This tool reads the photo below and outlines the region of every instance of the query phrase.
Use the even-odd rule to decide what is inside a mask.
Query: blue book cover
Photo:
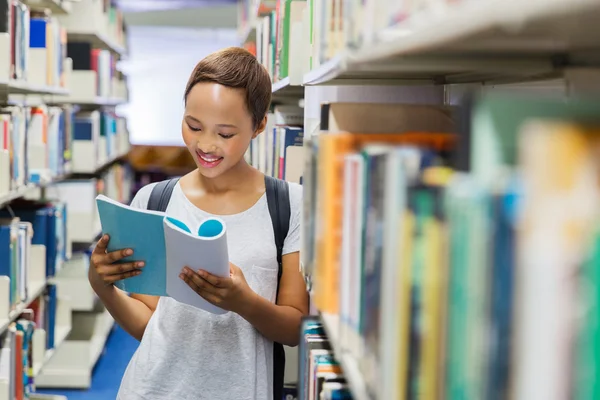
[[[37,18],[35,17],[30,19],[30,37],[29,48],[47,48],[47,20],[44,18]]]
[[[8,225],[0,225],[0,276],[7,276],[11,279],[11,267],[12,263],[11,244],[11,227]]]
[[[120,207],[109,201],[97,201],[98,211],[100,216],[103,233],[109,234],[110,238],[107,250],[110,252],[127,248],[135,249],[133,255],[122,259],[123,262],[142,261],[146,262],[142,274],[116,282],[115,285],[122,290],[133,293],[140,293],[158,296],[167,296],[166,285],[166,260],[165,239],[163,227],[164,213],[150,211],[140,212],[128,207]]]
[[[168,296],[178,301],[215,314],[222,314],[226,311],[211,304],[192,290],[179,276],[183,267],[187,266],[193,269],[201,268],[212,274],[224,277],[230,274],[225,222],[217,218],[208,218],[201,223],[197,230],[192,231],[186,224],[161,212],[135,208],[117,202],[99,194],[96,199],[103,234],[108,234],[110,238],[108,252],[130,248],[134,250],[132,255],[123,259],[120,262],[144,261],[145,265],[139,275],[124,279],[115,283],[117,287],[127,292],[159,296]]]
[[[47,287],[46,312],[46,319],[48,327],[46,341],[47,339],[46,348],[49,349],[53,349],[55,346],[55,334],[56,318],[57,296],[56,285],[50,283]]]

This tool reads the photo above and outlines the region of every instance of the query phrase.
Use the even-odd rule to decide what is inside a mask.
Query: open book
[[[194,270],[203,269],[212,274],[223,277],[229,276],[229,262],[225,223],[217,218],[209,218],[203,221],[195,234],[186,224],[161,212],[135,208],[117,202],[103,195],[98,195],[96,199],[103,233],[110,236],[108,252],[132,247],[134,252],[132,256],[124,258],[121,262],[136,261],[144,261],[145,265],[140,275],[119,281],[114,284],[126,292],[159,296],[168,296],[180,302],[217,314],[224,314],[226,311],[209,303],[191,289],[179,276],[183,268],[187,266]]]

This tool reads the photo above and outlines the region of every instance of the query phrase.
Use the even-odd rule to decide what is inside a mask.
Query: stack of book
[[[598,314],[600,197],[600,166],[597,152],[600,147],[600,108],[597,101],[558,101],[495,96],[476,98],[470,111],[470,130],[455,135],[453,112],[447,108],[374,104],[325,104],[321,124],[322,134],[311,140],[305,191],[303,269],[310,283],[315,305],[321,312],[338,316],[339,348],[358,363],[368,394],[373,398],[491,398],[596,398],[599,394],[594,377],[600,362],[593,349],[600,334],[594,315]]]
[[[273,111],[267,115],[268,122],[264,131],[252,141],[247,153],[247,161],[256,168],[267,175],[301,184],[304,164],[304,152],[303,141],[304,137],[303,122],[303,112],[301,108],[292,106],[276,106]]]

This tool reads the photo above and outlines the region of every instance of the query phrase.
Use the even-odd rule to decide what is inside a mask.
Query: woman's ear
[[[261,122],[258,125],[252,137],[252,139],[256,138],[260,133],[264,131],[267,123],[267,116],[265,115]]]

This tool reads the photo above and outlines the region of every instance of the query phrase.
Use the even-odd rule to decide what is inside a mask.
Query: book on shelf
[[[278,106],[268,116],[267,125],[264,131],[251,141],[248,151],[248,160],[250,164],[265,174],[280,179],[286,180],[290,182],[301,183],[302,179],[304,159],[304,149],[303,145],[304,133],[302,125],[302,110],[298,107]]]
[[[64,87],[66,83],[66,67],[65,62],[67,55],[67,36],[66,29],[59,22],[56,18],[45,12],[38,12],[32,11],[30,19],[30,37],[29,48],[30,66],[33,73],[29,77],[28,81],[42,86],[59,87]]]
[[[94,77],[93,81],[91,82],[94,86],[91,91],[95,96],[108,98],[111,97],[121,97],[118,87],[119,83],[124,81],[124,76],[116,67],[117,57],[108,50],[95,49],[92,44],[88,42],[81,42],[69,41],[67,45],[67,56],[71,58],[73,70],[76,75],[79,71],[86,72],[92,72]]]
[[[277,0],[272,8],[262,8],[259,14],[248,20],[241,22],[245,27],[249,24],[254,24],[252,28],[256,32],[252,40],[244,42],[243,46],[252,51],[260,62],[268,71],[273,82],[277,82],[290,76],[290,70],[295,67],[289,63],[294,62],[292,43],[292,37],[295,27],[301,27],[307,2],[303,0]]]
[[[49,201],[48,202],[26,201],[17,201],[12,204],[9,210],[5,208],[0,210],[0,218],[8,219],[11,215],[17,217],[21,222],[31,224],[32,228],[31,244],[36,245],[42,245],[46,248],[45,271],[45,277],[54,277],[60,270],[63,263],[67,258],[67,207],[65,203]],[[25,262],[24,266],[29,265]]]
[[[229,276],[229,261],[226,228],[225,222],[218,218],[207,218],[197,227],[190,227],[183,222],[162,212],[134,208],[114,201],[100,194],[97,198],[97,206],[102,227],[102,232],[110,237],[108,252],[129,248],[133,249],[133,255],[124,258],[122,262],[144,261],[145,265],[139,275],[117,281],[116,286],[127,292],[159,296],[168,296],[178,301],[215,314],[223,314],[227,311],[211,304],[196,293],[179,277],[184,266],[196,270],[201,268],[214,275],[225,277]]]
[[[0,77],[1,80],[16,80],[38,86],[65,87],[67,70],[66,59],[66,31],[57,19],[47,12],[31,11],[23,2],[15,0],[5,0],[0,3],[0,34],[6,34],[1,40],[7,40],[7,60],[9,64],[8,76]]]
[[[32,107],[16,106],[0,107],[0,196],[27,185],[50,181],[54,178],[62,176],[68,173],[72,154],[72,135],[73,119],[72,106],[58,107],[38,106]]]
[[[10,323],[6,329],[0,332],[0,380],[8,390],[8,399],[25,399],[35,392],[34,357],[37,330],[43,330],[47,333],[45,349],[54,349],[54,329],[56,297],[55,286],[49,285],[48,290],[45,294],[34,300],[30,306],[22,311],[15,321]]]
[[[116,157],[121,156],[127,153],[130,147],[127,129],[125,119],[117,116],[114,112],[94,110],[94,111],[78,112],[74,118],[72,164],[72,171],[77,172],[86,173],[93,172],[107,162]]]
[[[298,395],[300,399],[315,400],[352,399],[351,394],[341,367],[337,360],[319,317],[315,316],[303,317],[301,328],[301,334],[299,348],[299,376]]]
[[[597,341],[598,229],[600,218],[600,170],[597,152],[600,147],[600,108],[595,101],[538,99],[488,95],[474,99],[469,134],[471,167],[468,171],[456,171],[453,156],[463,137],[451,134],[441,143],[437,131],[379,134],[385,125],[366,135],[370,122],[357,118],[352,122],[360,128],[347,127],[345,117],[336,116],[339,131],[311,138],[305,182],[305,230],[315,229],[304,234],[304,250],[311,258],[304,267],[312,282],[313,298],[321,311],[339,316],[337,348],[356,362],[369,395],[375,398],[549,398],[593,398],[598,393],[594,378],[600,366],[595,350]]]
[[[10,286],[8,295],[9,299],[9,308],[12,309],[28,299],[28,279],[27,275],[29,266],[29,258],[33,233],[32,224],[17,218],[2,218],[0,221],[0,261],[0,276],[8,276],[10,279]]]

